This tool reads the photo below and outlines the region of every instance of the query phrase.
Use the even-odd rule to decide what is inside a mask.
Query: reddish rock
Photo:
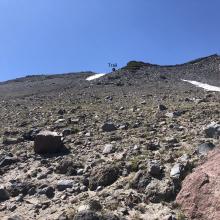
[[[207,220],[220,220],[220,150],[217,150],[210,153],[208,157],[206,162],[195,169],[195,171],[184,179],[181,191],[178,193],[176,200],[181,207],[186,216],[190,219]]]

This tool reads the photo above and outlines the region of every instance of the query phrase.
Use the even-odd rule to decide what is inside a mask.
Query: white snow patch
[[[95,74],[91,76],[90,76],[87,78],[85,79],[88,81],[90,81],[101,77],[105,75],[105,73],[98,73],[100,74]]]
[[[213,86],[208,84],[202,83],[196,81],[186,80],[183,79],[181,80],[192,84],[198,87],[202,88],[207,91],[209,91],[220,92],[220,87]]]

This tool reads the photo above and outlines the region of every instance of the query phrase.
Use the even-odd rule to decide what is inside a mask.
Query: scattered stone
[[[167,110],[167,107],[165,105],[161,104],[158,105],[158,109],[159,111],[163,111]]]
[[[57,187],[58,191],[63,191],[68,188],[72,188],[73,186],[73,181],[71,180],[60,180],[59,182],[58,180]]]
[[[8,217],[4,217],[3,220],[26,220],[24,218],[17,215],[13,215],[15,216]]]
[[[110,185],[116,181],[118,179],[119,175],[119,168],[116,166],[112,165],[108,165],[99,169],[94,169],[91,174],[90,176],[89,183],[89,187],[92,191],[93,190],[97,189],[98,186],[102,186],[105,187]]]
[[[111,144],[107,144],[104,146],[103,153],[104,154],[109,154],[114,152],[114,146]]]
[[[32,129],[28,131],[23,133],[22,138],[23,136],[24,140],[29,141],[34,141],[34,139],[35,139],[37,135],[40,131],[39,129]]]
[[[67,136],[71,134],[72,132],[72,130],[68,128],[67,128],[63,130],[62,133],[63,136]]]
[[[20,142],[21,142],[21,140],[17,138],[8,137],[4,137],[2,143],[6,145],[10,145],[17,144]]]
[[[143,170],[139,170],[135,175],[131,181],[130,184],[131,188],[138,190],[138,192],[143,192],[148,184],[151,182],[151,176],[148,174],[149,173]]]
[[[6,156],[4,157],[0,160],[0,167],[3,167],[11,165],[17,162],[19,160],[17,158],[13,157]]]
[[[116,126],[112,123],[106,123],[102,125],[102,130],[105,132],[111,132],[117,130]]]
[[[149,166],[148,170],[151,175],[155,177],[157,177],[161,175],[162,171],[161,167],[159,163],[155,161],[154,161],[150,163]]]
[[[86,211],[82,211],[77,213],[74,217],[73,220],[101,220],[100,216],[93,211],[87,210]]]
[[[179,117],[185,112],[179,111],[175,111],[173,112],[169,112],[164,115],[168,117],[171,118]]]
[[[44,154],[50,154],[57,153],[61,151],[63,147],[63,143],[61,137],[63,137],[56,132],[46,131],[42,131],[36,136],[34,144],[34,149],[35,153]]]
[[[213,138],[218,139],[220,136],[220,124],[216,123],[217,122],[213,122],[210,124],[205,128],[204,129],[205,136],[208,138]]]
[[[10,196],[7,190],[1,187],[0,188],[0,202],[7,200],[11,197]]]
[[[23,196],[27,195],[30,190],[35,190],[36,186],[35,186],[32,184],[28,182],[24,182],[14,181],[13,182],[8,188],[8,191],[11,196],[14,197],[18,196],[20,194],[25,195]]]
[[[179,179],[182,175],[183,174],[184,166],[178,163],[176,163],[172,168],[170,173],[170,177],[173,178]]]
[[[66,110],[64,109],[60,109],[58,112],[59,115],[64,115],[66,112]]]
[[[207,153],[215,148],[215,145],[213,143],[209,142],[201,144],[198,146],[197,152],[202,155],[208,154]]]
[[[93,200],[93,199],[89,201],[88,205],[90,210],[94,211],[98,211],[102,210],[102,207],[99,201],[97,200]]]
[[[40,194],[44,194],[49,198],[53,198],[55,194],[55,189],[53,187],[49,186],[47,187],[46,187],[40,190],[39,192]]]
[[[56,167],[55,171],[56,173],[70,175],[70,176],[78,174],[77,173],[77,168],[82,166],[80,164],[76,164],[70,159],[63,159]]]

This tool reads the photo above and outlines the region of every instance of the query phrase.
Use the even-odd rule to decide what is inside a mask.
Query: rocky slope
[[[218,92],[208,92],[180,80],[185,79],[194,80],[219,86],[220,73],[219,69],[220,59],[218,55],[215,55],[180,65],[172,66],[161,66],[143,63],[130,62],[126,67],[93,81],[84,80],[93,73],[86,73],[45,76],[33,76],[1,83],[0,88],[0,117],[1,121],[0,132],[1,143],[0,148],[0,219],[49,219],[99,220],[106,219],[148,219],[181,220],[186,218],[175,199],[181,188],[181,184],[184,179],[203,159],[208,151],[218,147],[219,141],[218,129],[211,122],[219,123],[220,110],[220,98]]]

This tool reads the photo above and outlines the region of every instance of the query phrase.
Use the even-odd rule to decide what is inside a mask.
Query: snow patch
[[[105,73],[101,73],[99,74],[95,74],[91,76],[90,76],[87,78],[85,79],[88,81],[90,81],[101,77],[105,75]]]
[[[213,86],[208,84],[202,83],[196,81],[186,80],[183,79],[181,80],[192,84],[198,87],[202,88],[207,91],[209,91],[220,92],[220,87]]]

